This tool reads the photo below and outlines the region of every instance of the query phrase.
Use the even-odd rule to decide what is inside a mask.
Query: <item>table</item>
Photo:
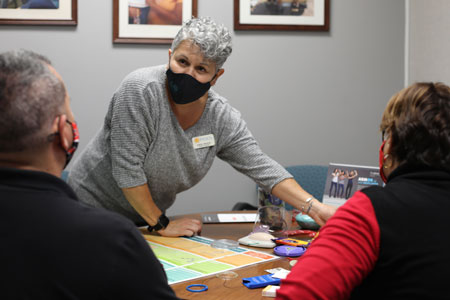
[[[265,270],[277,267],[281,267],[290,270],[289,259],[280,257],[279,259],[261,263],[235,270],[233,271],[239,275],[235,279],[224,280],[214,275],[209,276],[198,279],[175,284],[171,286],[179,298],[184,299],[231,299],[235,300],[244,299],[248,300],[253,299],[272,299],[267,297],[262,297],[262,289],[249,289],[242,284],[242,278],[268,274]],[[219,224],[203,224],[201,235],[213,239],[229,239],[236,240],[249,234],[253,228],[254,223],[221,223]],[[198,293],[188,292],[185,287],[191,284],[206,284],[208,287],[208,291]],[[201,213],[172,217],[169,219],[174,219],[184,217],[193,218],[201,220]],[[246,246],[243,247],[273,254],[273,249],[257,248]],[[253,213],[257,211],[232,212],[235,213]],[[142,229],[142,233],[145,235],[149,233]],[[210,213],[219,213],[217,212],[207,212]],[[231,213],[229,212],[219,212],[222,213]]]

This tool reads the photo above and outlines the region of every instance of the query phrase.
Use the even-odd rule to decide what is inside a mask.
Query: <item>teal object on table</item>
[[[321,227],[310,217],[308,215],[298,214],[295,218],[297,222],[302,229],[317,230]]]

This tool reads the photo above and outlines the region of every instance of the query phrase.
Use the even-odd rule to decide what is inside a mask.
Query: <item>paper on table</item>
[[[251,213],[253,214],[218,214],[219,221],[222,222],[255,222],[256,218],[256,213]]]
[[[256,218],[256,213],[245,213],[241,214],[229,213],[220,213],[216,214],[202,214],[202,219],[203,223],[234,223],[251,222],[255,222]]]

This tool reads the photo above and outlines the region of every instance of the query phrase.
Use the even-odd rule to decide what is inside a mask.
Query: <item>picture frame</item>
[[[0,25],[52,25],[77,26],[77,0],[7,0],[0,0]]]
[[[329,19],[330,0],[234,0],[234,30],[263,30],[286,31],[329,31],[330,22]]]
[[[113,43],[124,44],[171,44],[176,34],[181,28],[183,22],[189,19],[193,16],[197,17],[197,0],[153,0],[150,2],[155,2],[152,7],[147,1],[137,0],[113,0]],[[167,10],[171,14],[166,13]]]

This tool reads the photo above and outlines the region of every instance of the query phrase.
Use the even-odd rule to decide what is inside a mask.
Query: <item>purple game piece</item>
[[[301,256],[306,250],[306,248],[302,246],[296,247],[294,246],[282,245],[274,248],[274,252],[275,254],[280,256],[295,257]]]

